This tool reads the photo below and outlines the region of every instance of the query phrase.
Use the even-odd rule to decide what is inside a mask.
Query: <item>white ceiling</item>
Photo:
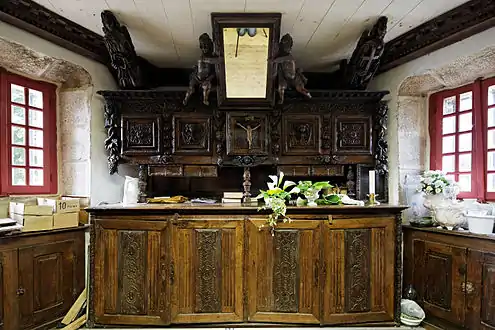
[[[199,55],[198,38],[201,33],[207,32],[211,35],[210,12],[279,12],[283,14],[282,19],[281,34],[290,33],[294,39],[294,54],[300,66],[307,71],[322,70],[326,71],[341,59],[349,57],[363,30],[373,24],[379,16],[386,15],[389,19],[386,41],[396,37],[428,20],[464,3],[469,0],[34,0],[40,4],[57,13],[83,26],[100,34],[102,26],[100,16],[101,11],[108,9],[115,13],[122,24],[128,27],[138,54],[160,67],[191,67]]]

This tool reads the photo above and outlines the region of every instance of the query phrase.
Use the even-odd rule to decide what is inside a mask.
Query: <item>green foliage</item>
[[[319,191],[323,189],[328,189],[333,187],[334,186],[330,185],[328,181],[324,181],[312,183],[312,181],[299,181],[297,185],[297,189],[298,187],[300,191],[303,195],[306,191],[310,190],[314,190]]]
[[[327,195],[316,201],[317,204],[320,205],[337,205],[341,204],[341,198],[339,195],[335,194],[330,194],[332,195]]]

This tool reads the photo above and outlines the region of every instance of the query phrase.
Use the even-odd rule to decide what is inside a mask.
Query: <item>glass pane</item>
[[[468,110],[472,109],[472,92],[470,91],[471,92],[467,92],[460,95],[460,101],[459,110],[462,111]]]
[[[450,116],[452,117],[443,118],[442,132],[445,136],[445,134],[450,134],[456,132],[456,117],[454,116]]]
[[[459,179],[458,181],[461,193],[462,192],[470,192],[471,190],[471,174],[461,174],[460,176],[459,174]]]
[[[491,173],[487,175],[487,191],[490,192],[495,192],[495,174],[493,173]]]
[[[495,152],[488,152],[487,155],[487,167],[489,171],[494,170],[495,170]]]
[[[454,155],[451,155],[447,156],[443,156],[442,159],[442,171],[447,172],[455,172],[455,157]]]
[[[458,167],[460,172],[469,172],[471,171],[472,163],[472,159],[471,154],[461,154],[458,159],[459,161]]]
[[[24,168],[12,168],[12,185],[17,186],[25,186],[26,184],[26,169]]]
[[[26,144],[25,129],[25,128],[17,126],[12,126],[12,144],[17,145],[24,145]]]
[[[41,111],[30,109],[29,110],[29,126],[43,128],[43,112]]]
[[[29,146],[38,147],[42,148],[43,146],[43,130],[29,129]]]
[[[29,106],[30,106],[42,109],[43,107],[43,93],[40,91],[29,89]]]
[[[472,112],[468,112],[470,113],[466,113],[459,116],[459,132],[469,131],[472,130],[473,125],[472,124]]]
[[[472,149],[472,133],[467,133],[463,134],[460,134],[459,136],[458,145],[458,151],[462,152],[465,151],[471,151]]]
[[[490,108],[492,109],[488,109],[488,127],[495,127],[495,108]]]
[[[456,111],[456,96],[452,96],[452,97],[445,98],[443,101],[443,114],[445,115],[453,113]]]
[[[11,114],[11,123],[25,125],[26,121],[25,114],[25,108],[23,107],[12,105]]]
[[[495,85],[491,85],[493,86],[489,86],[488,91],[488,105],[495,105]]]
[[[30,169],[29,172],[30,179],[29,180],[30,182],[28,183],[32,186],[42,186],[43,184],[43,170],[41,169]]]
[[[442,141],[442,152],[443,154],[456,152],[455,151],[455,136],[450,136],[446,137],[443,137]]]
[[[451,174],[449,175],[444,176],[449,180],[453,181],[452,182],[456,181],[455,175]]]
[[[489,149],[494,148],[495,148],[495,130],[489,130],[487,134],[487,145]]]
[[[29,165],[35,167],[43,167],[43,150],[34,149],[30,149],[29,152]]]
[[[11,101],[16,103],[25,104],[25,91],[24,87],[18,85],[12,84],[11,85]]]
[[[18,147],[12,147],[12,165],[23,166],[27,165],[26,164],[26,153],[24,148]]]

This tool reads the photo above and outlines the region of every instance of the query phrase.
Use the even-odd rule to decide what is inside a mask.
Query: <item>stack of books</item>
[[[224,192],[222,200],[222,203],[238,203],[238,204],[242,203],[243,197],[243,192]]]

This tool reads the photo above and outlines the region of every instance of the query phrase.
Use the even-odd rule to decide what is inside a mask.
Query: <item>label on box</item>
[[[61,213],[78,212],[80,208],[80,204],[78,199],[62,199],[62,200],[43,198],[38,198],[38,204],[41,205],[47,205],[52,206],[54,214],[55,213]]]

